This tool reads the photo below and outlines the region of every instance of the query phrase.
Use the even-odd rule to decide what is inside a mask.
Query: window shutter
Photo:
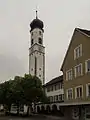
[[[87,61],[85,61],[85,73],[87,73]]]
[[[75,79],[76,77],[76,67],[74,67]]]
[[[86,96],[88,96],[88,84],[86,84]]]
[[[80,46],[80,56],[82,56],[82,43]]]
[[[68,101],[68,90],[66,90],[66,95]]]
[[[83,67],[81,63],[81,75],[83,75]]]
[[[75,100],[77,97],[77,88],[75,88]]]
[[[76,49],[74,49],[74,61],[76,58]]]
[[[72,100],[73,98],[73,87],[72,89]]]

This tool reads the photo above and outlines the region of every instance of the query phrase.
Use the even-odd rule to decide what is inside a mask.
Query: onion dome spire
[[[39,19],[38,20],[37,9],[36,11],[36,17],[30,24],[30,25],[31,28],[30,33],[33,29],[38,28],[40,29],[44,32],[43,28],[44,26],[43,22]]]

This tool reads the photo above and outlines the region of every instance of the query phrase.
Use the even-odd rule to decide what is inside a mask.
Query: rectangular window
[[[58,95],[56,95],[56,101],[58,101]]]
[[[54,98],[54,102],[57,102],[58,100],[58,95],[55,95]]]
[[[85,66],[86,72],[90,72],[90,59],[85,61]]]
[[[67,99],[69,100],[73,98],[73,89],[71,88],[70,87],[67,91]]]
[[[55,88],[56,91],[56,85],[54,86]]]
[[[81,98],[83,95],[83,91],[82,86],[78,86],[80,87],[76,87],[75,91],[76,91],[75,95],[76,93],[76,98]]]
[[[56,90],[60,89],[59,88],[59,84],[56,84]]]
[[[81,76],[82,74],[82,64],[78,64],[80,65],[75,66],[75,77]]]
[[[59,89],[62,89],[62,83],[59,84]]]
[[[86,95],[90,97],[90,83],[89,83],[87,84],[86,85]]]
[[[53,86],[51,86],[51,91],[53,91]]]
[[[67,71],[66,74],[66,80],[72,80],[72,69],[71,69]]]
[[[58,97],[59,102],[60,101],[64,100],[64,94],[60,94]]]
[[[82,57],[82,44],[79,45],[79,46],[74,49],[74,59],[76,59],[80,57],[81,55]]]
[[[49,100],[50,98],[50,102],[53,102],[53,96],[50,96]]]
[[[57,84],[54,86],[55,90],[58,90],[60,86],[58,85],[60,84]]]
[[[50,87],[47,87],[47,92],[50,92]]]

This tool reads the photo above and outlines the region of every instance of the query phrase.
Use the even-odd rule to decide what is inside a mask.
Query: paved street
[[[25,117],[20,117],[12,116],[8,116],[2,117],[4,116],[1,117],[0,115],[0,120],[65,120],[62,118],[50,116],[45,117],[47,116],[39,116]]]

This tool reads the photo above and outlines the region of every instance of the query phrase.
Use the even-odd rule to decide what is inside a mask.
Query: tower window
[[[33,43],[33,38],[31,41],[31,46]]]
[[[42,44],[42,39],[40,38],[38,38],[38,43],[41,44]]]
[[[39,31],[39,35],[41,35],[41,31]]]

